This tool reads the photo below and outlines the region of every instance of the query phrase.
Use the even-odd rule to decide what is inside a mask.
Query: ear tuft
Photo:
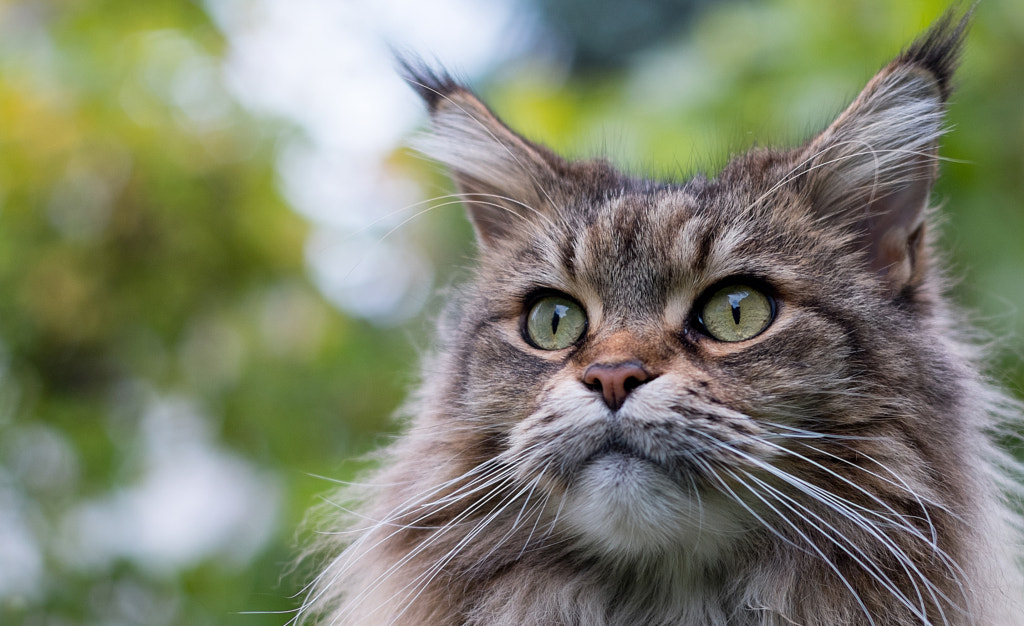
[[[509,129],[467,88],[454,79],[444,70],[431,68],[418,59],[398,57],[398,62],[405,78],[425,101],[431,115],[431,130],[413,141],[413,147],[449,168],[475,228],[479,242],[486,249],[521,232],[527,232],[540,221],[550,222],[567,167],[565,162],[545,147],[532,143]]]
[[[952,79],[969,21],[970,13],[955,23],[954,12],[947,12],[929,31],[881,71],[871,80],[853,103],[831,125],[800,152],[805,188],[816,213],[853,231],[855,245],[866,254],[867,262],[896,293],[923,279],[926,261],[919,255],[928,200],[938,172],[938,142],[943,132],[945,105],[950,92]]]
[[[929,72],[935,79],[939,87],[943,101],[947,100],[952,90],[952,77],[959,63],[964,41],[974,10],[974,6],[957,21],[955,7],[950,9],[939,18],[928,31],[908,48],[896,59],[895,63],[908,66],[917,66]]]
[[[431,66],[415,55],[399,53],[395,52],[395,59],[400,76],[414,89],[427,105],[429,111],[434,112],[441,102],[445,101],[454,92],[466,89],[445,70],[435,66]]]

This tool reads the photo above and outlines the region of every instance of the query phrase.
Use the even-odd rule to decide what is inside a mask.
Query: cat
[[[1016,406],[982,379],[970,329],[944,295],[946,285],[929,198],[938,170],[938,147],[953,74],[969,22],[950,11],[879,73],[827,129],[793,150],[755,149],[730,161],[714,179],[698,175],[681,184],[628,177],[603,160],[571,162],[509,130],[472,92],[443,71],[406,59],[402,71],[429,108],[432,129],[417,147],[450,169],[464,203],[475,231],[480,257],[471,280],[455,289],[439,325],[439,349],[422,367],[422,383],[405,410],[408,430],[387,449],[366,486],[349,486],[329,508],[329,524],[315,553],[327,556],[295,621],[327,624],[460,625],[773,625],[1024,625],[1014,461],[993,442],[1000,425],[1016,418]]]

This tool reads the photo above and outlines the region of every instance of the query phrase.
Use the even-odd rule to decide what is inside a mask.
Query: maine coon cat
[[[1024,624],[1016,516],[1007,496],[1013,463],[992,441],[994,431],[1016,410],[978,374],[970,332],[946,298],[929,198],[937,174],[944,113],[967,24],[950,13],[874,77],[851,105],[825,130],[795,150],[756,149],[734,159],[717,175],[671,184],[626,176],[602,160],[570,162],[510,131],[470,91],[443,72],[406,62],[407,77],[431,110],[432,130],[419,147],[452,172],[464,204],[478,235],[479,261],[471,280],[455,289],[439,330],[439,349],[423,366],[423,383],[406,409],[407,431],[382,454],[381,466],[363,488],[348,487],[331,506],[321,569],[296,620],[326,624],[465,625],[952,625],[1007,626]]]

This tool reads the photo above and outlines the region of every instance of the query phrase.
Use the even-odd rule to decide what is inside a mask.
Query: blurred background
[[[295,535],[306,510],[339,479],[351,479],[364,464],[357,459],[395,432],[389,417],[415,377],[417,355],[431,346],[430,320],[439,303],[438,289],[456,283],[474,255],[461,207],[427,200],[450,189],[442,172],[401,147],[424,119],[419,101],[393,72],[389,46],[420,52],[469,80],[511,125],[571,156],[607,155],[628,170],[675,178],[720,167],[729,155],[757,144],[796,144],[825,125],[877,70],[944,11],[947,1],[687,0],[0,0],[0,624],[41,625],[284,624],[306,574],[286,572],[303,539]],[[946,202],[945,243],[961,280],[954,289],[996,348],[993,375],[1021,396],[1024,352],[1024,2],[986,0],[977,11],[952,108],[937,199]]]

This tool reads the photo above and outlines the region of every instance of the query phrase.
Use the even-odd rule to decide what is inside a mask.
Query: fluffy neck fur
[[[408,66],[409,78],[430,107],[435,128],[421,148],[450,167],[477,233],[481,254],[475,277],[456,294],[440,326],[438,354],[423,367],[423,384],[406,410],[409,430],[385,452],[369,487],[344,491],[354,511],[329,510],[328,563],[313,584],[299,618],[327,624],[801,625],[805,626],[926,624],[1008,626],[1021,622],[1016,523],[1005,497],[1014,463],[993,444],[990,433],[1013,414],[1014,406],[981,380],[965,326],[944,299],[927,206],[951,76],[965,27],[948,16],[876,76],[835,123],[803,147],[787,151],[756,151],[735,159],[714,180],[698,177],[678,186],[630,179],[600,161],[571,163],[511,132],[471,93],[445,75]],[[702,333],[696,312],[714,287],[737,278],[763,286],[777,302],[773,320],[760,335],[735,343],[715,342]],[[572,298],[587,312],[587,331],[572,347],[544,352],[522,339],[528,304],[551,290]],[[587,366],[638,362],[649,377],[618,407],[586,383]]]

